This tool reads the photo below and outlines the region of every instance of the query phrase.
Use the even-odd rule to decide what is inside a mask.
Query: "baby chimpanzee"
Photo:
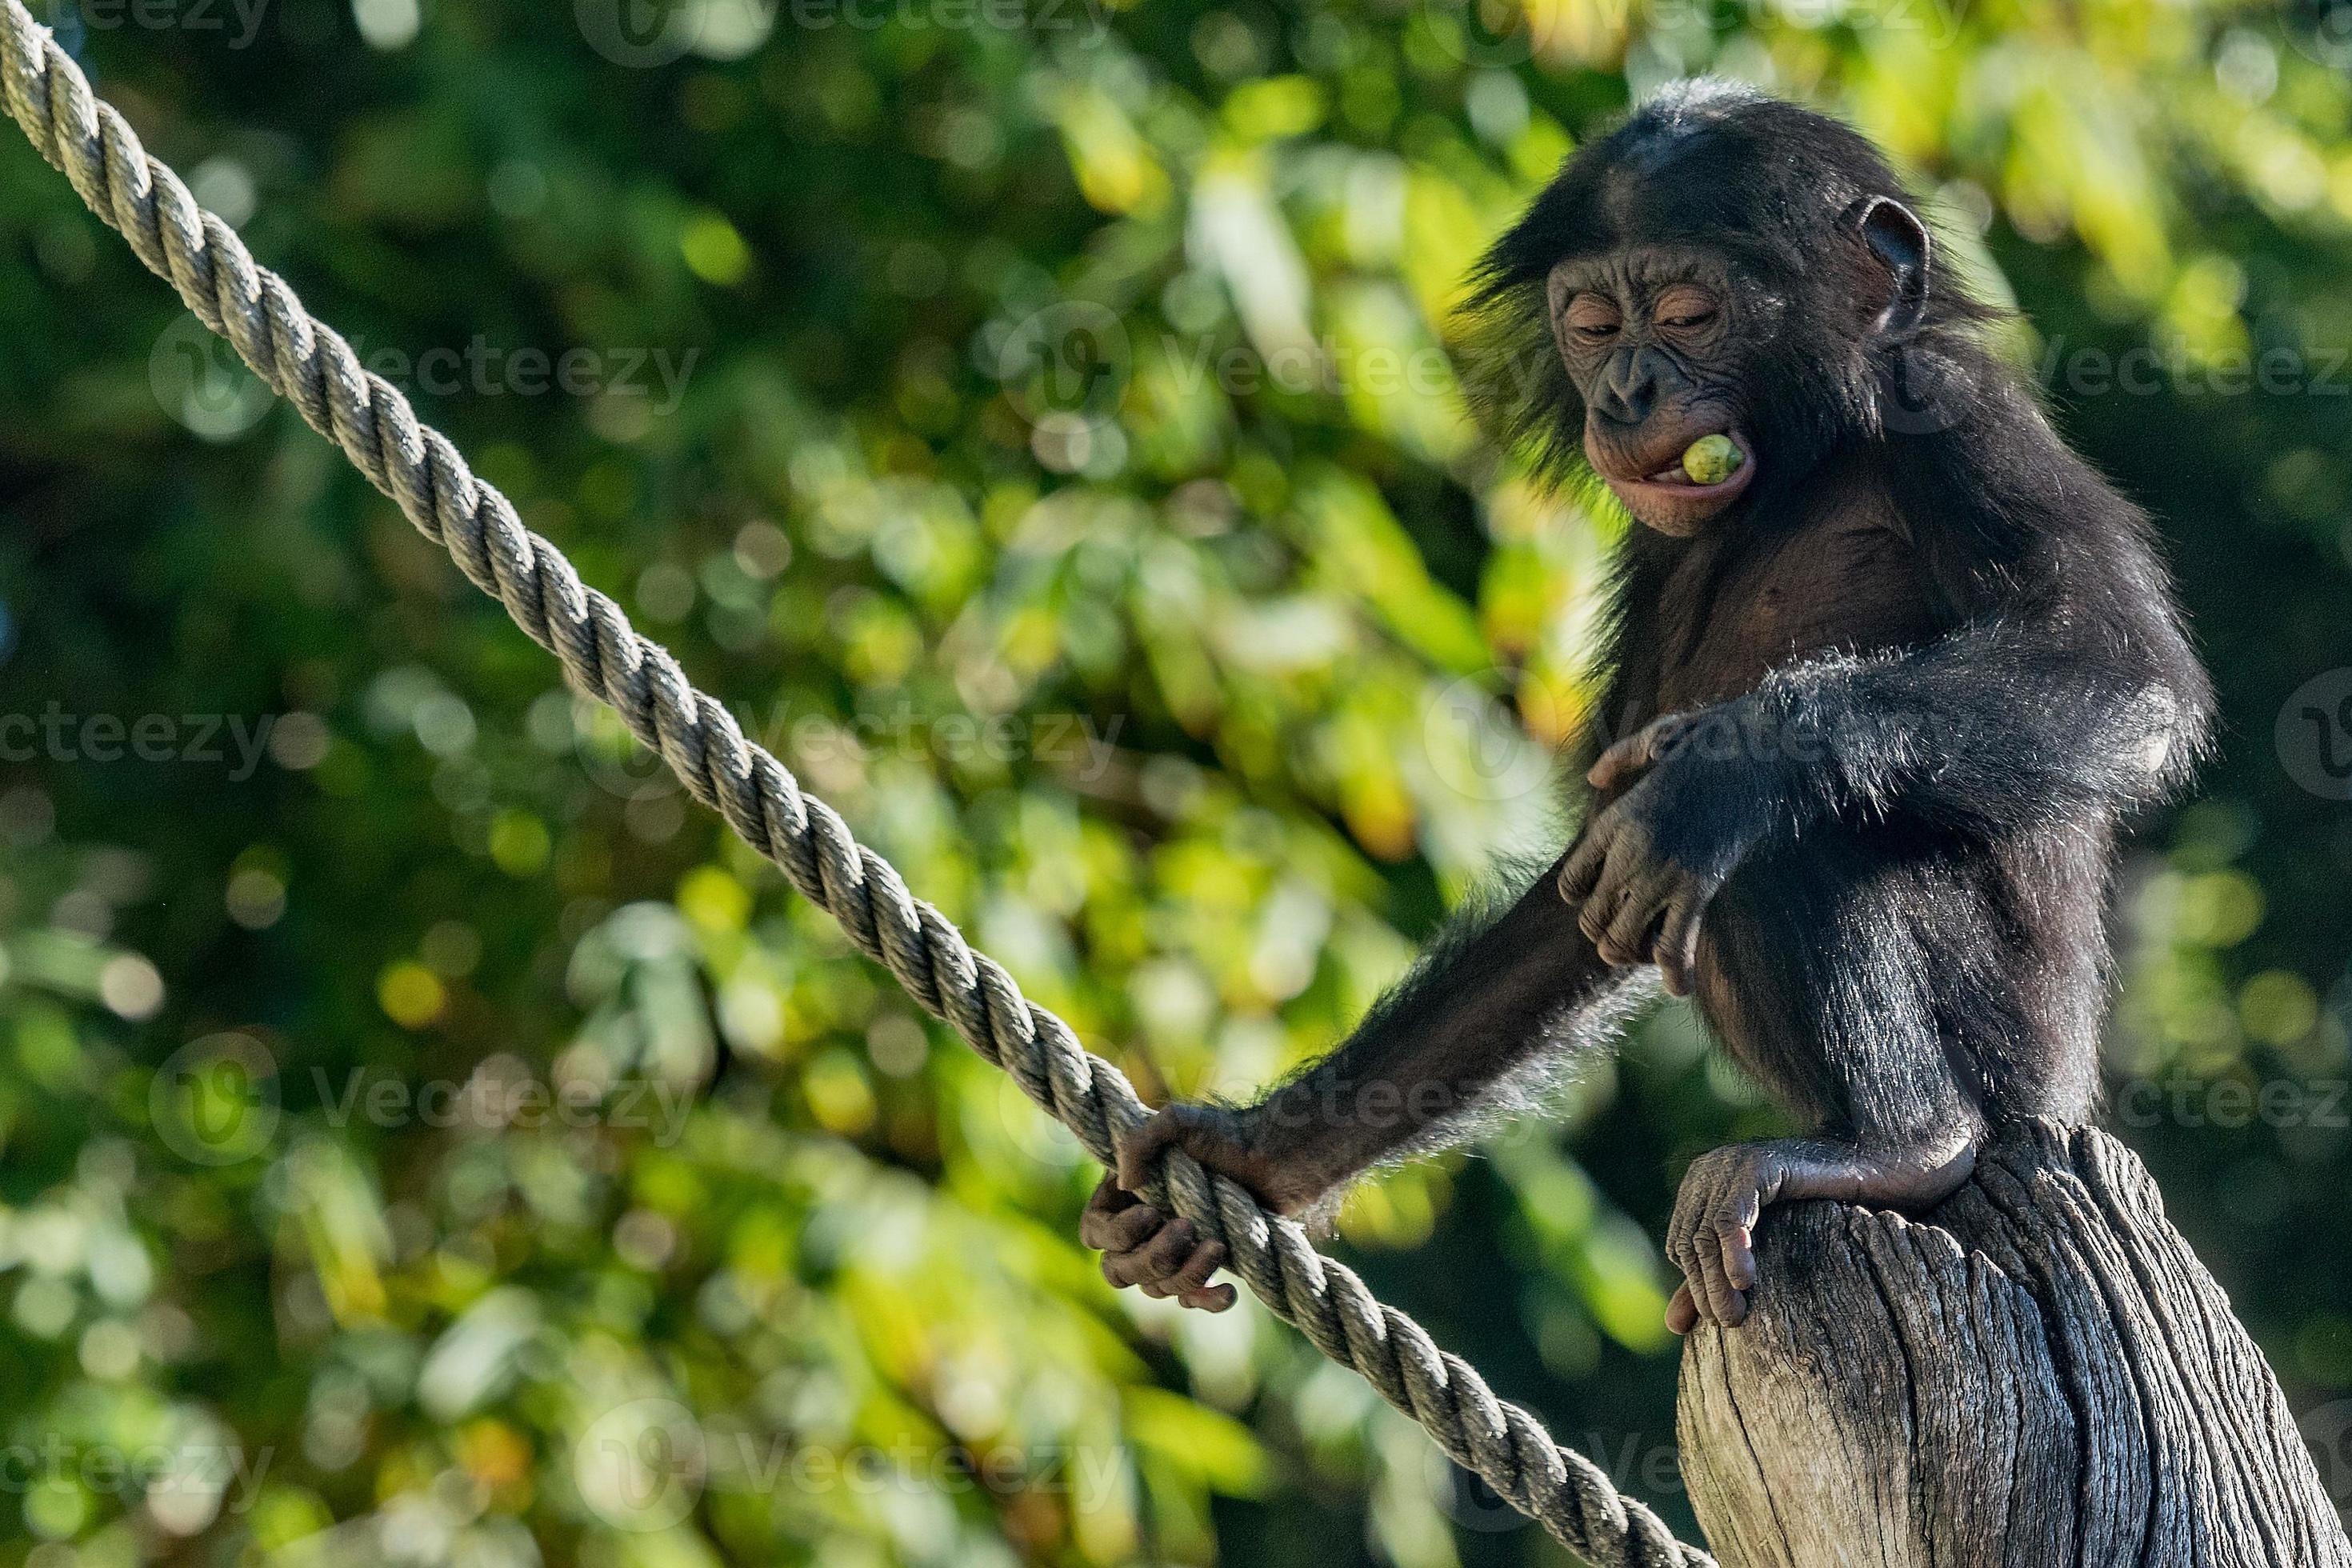
[[[2081,1122],[2092,1108],[2108,963],[2103,922],[2120,818],[2184,781],[2205,742],[2211,691],[2181,626],[2145,518],[2054,435],[2025,384],[1975,341],[1990,313],[1958,286],[1882,156],[1853,131],[1814,113],[1720,83],[1674,88],[1579,153],[1484,261],[1475,310],[1499,425],[1544,447],[1558,475],[1596,475],[1638,520],[1616,563],[1605,739],[1584,828],[1553,871],[1501,910],[1451,931],[1343,1046],[1253,1106],[1171,1105],[1127,1140],[1083,1226],[1112,1280],[1213,1310],[1231,1304],[1218,1247],[1132,1195],[1165,1149],[1180,1148],[1287,1214],[1318,1208],[1374,1163],[1440,1146],[1607,1040],[1655,984],[1691,994],[1722,1047],[1810,1130],[1805,1137],[1726,1148],[1698,1159],[1682,1183],[1667,1250],[1685,1278],[1668,1321],[1741,1323],[1757,1275],[1750,1234],[1765,1205],[1806,1196],[1918,1208],[1955,1189],[1990,1131],[2021,1117]]]

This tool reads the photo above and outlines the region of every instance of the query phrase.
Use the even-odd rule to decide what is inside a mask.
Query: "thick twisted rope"
[[[926,902],[766,751],[748,740],[725,708],[692,686],[671,653],[636,633],[613,601],[585,584],[554,545],[523,527],[507,497],[477,478],[446,437],[421,424],[401,393],[362,369],[345,340],[310,316],[284,281],[257,264],[229,225],[198,206],[173,171],[146,154],[135,133],[18,0],[0,0],[0,96],[43,158],[65,173],[82,199],[316,430],[328,437],[536,642],[557,656],[572,688],[611,705],[695,795],[839,922],[857,946],[1077,1135],[1097,1160],[1112,1161],[1115,1139],[1148,1114],[1119,1069],[1085,1051],[1066,1022],[1025,998],[1009,974]],[[1596,1464],[1556,1443],[1530,1413],[1496,1397],[1475,1368],[1436,1347],[1415,1321],[1375,1300],[1355,1272],[1315,1251],[1297,1225],[1265,1212],[1245,1190],[1177,1153],[1168,1161],[1160,1199],[1227,1247],[1231,1266],[1271,1310],[1425,1426],[1447,1454],[1599,1568],[1712,1568],[1707,1554],[1678,1542],[1643,1504],[1620,1495]]]

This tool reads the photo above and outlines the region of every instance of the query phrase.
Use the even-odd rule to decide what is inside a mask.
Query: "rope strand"
[[[1114,1140],[1148,1114],[1119,1069],[1085,1050],[1064,1020],[1025,998],[1011,976],[927,902],[770,753],[748,739],[719,702],[695,689],[669,651],[638,634],[616,604],[584,584],[562,552],[523,526],[508,499],[473,473],[450,441],[421,422],[400,392],[364,370],[344,339],[309,315],[284,280],[257,264],[229,225],[198,206],[174,172],[155,159],[19,0],[0,0],[0,99],[43,158],[65,174],[85,203],[278,393],[558,661],[573,689],[608,704],[699,800],[839,922],[853,942],[1076,1135],[1097,1160],[1111,1162]],[[1352,1270],[1316,1251],[1297,1224],[1265,1212],[1246,1190],[1177,1153],[1168,1159],[1158,1200],[1227,1247],[1231,1266],[1270,1309],[1424,1426],[1445,1452],[1598,1568],[1714,1568],[1708,1554],[1677,1542],[1647,1507],[1620,1494],[1596,1464],[1555,1442],[1533,1415],[1496,1396],[1474,1367],[1437,1347],[1414,1320],[1379,1302]]]

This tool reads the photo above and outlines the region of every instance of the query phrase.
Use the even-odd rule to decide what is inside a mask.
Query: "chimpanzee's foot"
[[[1737,1145],[1709,1152],[1692,1163],[1681,1184],[1667,1241],[1667,1255],[1685,1276],[1667,1310],[1667,1327],[1685,1334],[1703,1320],[1731,1328],[1746,1321],[1749,1292],[1758,1282],[1752,1232],[1764,1208],[1776,1202],[1819,1197],[1906,1210],[1929,1206],[1956,1190],[1974,1170],[1975,1135],[1963,1131],[1942,1142],[1892,1153],[1875,1153],[1822,1140],[1797,1139]]]

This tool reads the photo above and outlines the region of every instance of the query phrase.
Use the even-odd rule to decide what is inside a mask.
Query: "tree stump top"
[[[1821,1202],[1774,1210],[1759,1234],[1759,1288],[1749,1321],[1738,1330],[1701,1329],[1685,1345],[1678,1417],[1692,1504],[1724,1568],[2352,1568],[2352,1549],[2267,1363],[2231,1314],[2222,1292],[2166,1218],[2153,1181],[2128,1149],[2099,1131],[2035,1124],[1988,1149],[1969,1184],[1920,1220]]]

